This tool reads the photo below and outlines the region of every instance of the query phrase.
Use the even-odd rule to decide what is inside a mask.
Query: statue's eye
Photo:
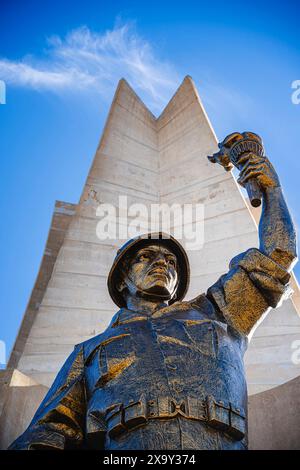
[[[139,260],[141,261],[145,261],[149,260],[149,255],[143,254],[139,256]]]
[[[175,267],[176,265],[176,261],[175,260],[171,258],[171,259],[168,260],[169,264]]]

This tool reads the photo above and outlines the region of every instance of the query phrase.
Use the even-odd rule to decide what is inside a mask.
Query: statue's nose
[[[162,254],[158,255],[156,260],[155,260],[153,264],[155,265],[153,266],[163,266],[167,267],[167,261],[164,255],[165,254]]]

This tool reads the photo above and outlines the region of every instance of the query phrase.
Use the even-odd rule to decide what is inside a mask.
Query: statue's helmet
[[[126,305],[125,300],[121,292],[118,291],[117,286],[120,274],[120,269],[125,256],[133,254],[138,250],[146,246],[158,244],[166,247],[176,256],[178,264],[178,281],[175,294],[168,304],[170,305],[175,302],[183,299],[187,291],[189,285],[190,273],[189,263],[186,251],[180,243],[172,236],[161,232],[155,232],[141,235],[129,240],[118,250],[109,274],[107,283],[109,292],[112,299],[119,307],[125,307]]]

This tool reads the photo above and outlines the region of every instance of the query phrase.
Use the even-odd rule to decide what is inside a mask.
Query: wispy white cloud
[[[173,66],[159,59],[150,43],[137,34],[133,23],[125,23],[103,33],[93,32],[86,26],[73,30],[64,38],[53,36],[47,40],[47,49],[42,58],[27,56],[15,62],[6,58],[0,59],[0,78],[6,82],[15,85],[40,90],[48,90],[56,92],[69,91],[96,93],[109,98],[119,79],[124,76],[136,91],[140,93],[147,103],[157,109],[164,105],[179,84],[177,72]]]

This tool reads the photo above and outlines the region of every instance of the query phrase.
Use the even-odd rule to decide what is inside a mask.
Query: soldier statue
[[[175,450],[247,449],[247,391],[243,359],[249,336],[271,307],[276,307],[289,293],[290,270],[296,259],[296,238],[294,226],[285,201],[277,174],[267,157],[260,150],[261,139],[253,133],[234,133],[220,144],[220,151],[209,159],[227,166],[233,161],[240,170],[238,182],[249,190],[258,191],[263,202],[259,231],[259,249],[251,248],[235,257],[230,264],[228,273],[223,275],[207,291],[188,301],[183,300],[189,284],[189,264],[186,252],[177,240],[160,232],[138,237],[126,243],[118,252],[108,277],[109,293],[119,309],[104,332],[76,346],[60,371],[26,431],[11,445],[10,449],[34,449]]]

